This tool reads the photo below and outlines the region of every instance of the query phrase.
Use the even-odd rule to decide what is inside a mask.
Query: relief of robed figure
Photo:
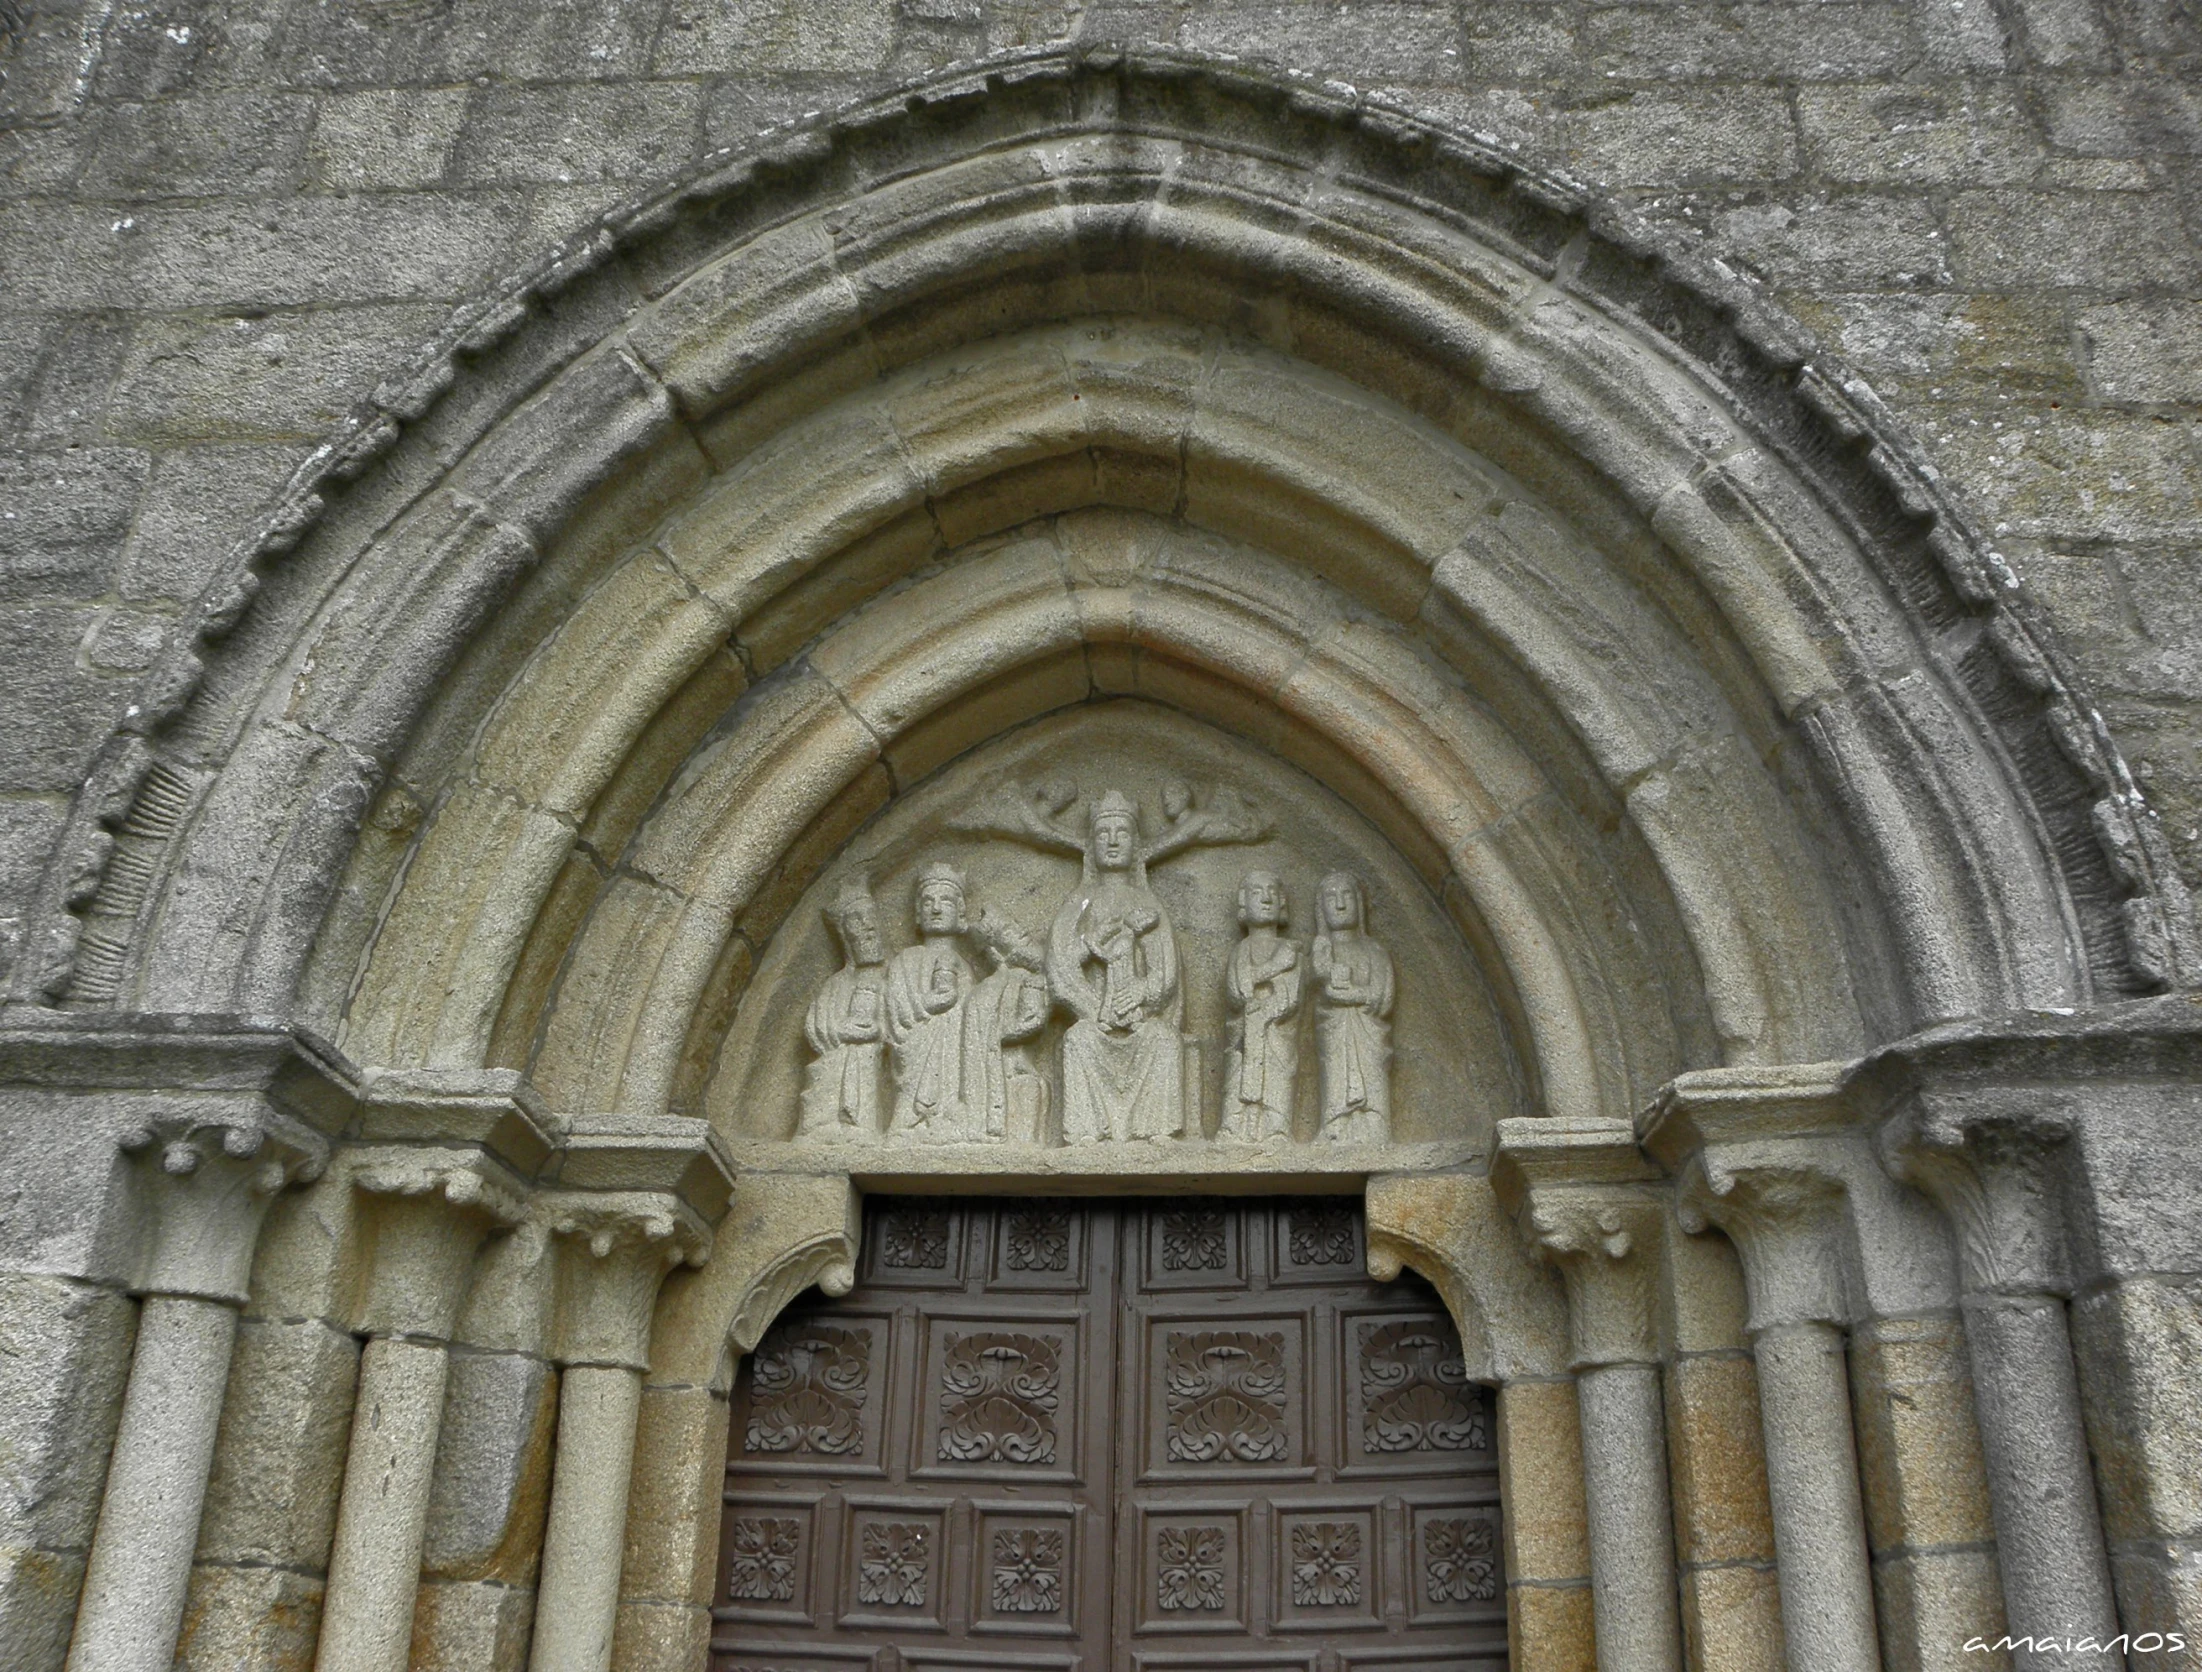
[[[1282,880],[1274,872],[1259,870],[1247,873],[1239,892],[1239,917],[1244,932],[1226,964],[1226,992],[1231,1016],[1219,1137],[1250,1141],[1290,1137],[1299,1057],[1298,1035],[1303,973],[1299,950],[1281,933],[1287,920],[1287,898]]]
[[[1063,1133],[1066,1143],[1175,1137],[1184,1125],[1182,1009],[1178,953],[1171,919],[1147,882],[1134,802],[1113,790],[1094,805],[1080,883],[1058,911],[1049,937],[1046,965],[1052,995],[1076,1017],[1063,1040]]]
[[[1335,872],[1323,878],[1318,891],[1320,930],[1311,943],[1309,960],[1315,995],[1322,1138],[1329,1141],[1379,1143],[1388,1141],[1392,1011],[1395,977],[1389,952],[1366,933],[1366,895],[1360,880],[1348,872]]]
[[[895,954],[886,967],[887,1031],[893,1058],[896,1092],[888,1131],[939,1141],[961,1137],[963,1078],[963,1006],[976,981],[960,945],[967,926],[964,875],[952,865],[937,863],[922,868],[914,891],[919,942]]]
[[[825,1141],[868,1141],[879,1136],[882,1044],[885,1032],[885,956],[876,903],[866,880],[860,877],[846,880],[825,915],[844,951],[844,965],[825,980],[805,1015],[805,1035],[814,1060],[807,1066],[800,1108],[799,1136]]]
[[[993,970],[978,981],[964,1007],[963,1088],[965,1138],[1026,1143],[1048,1141],[1049,1086],[1032,1059],[1029,1042],[1043,1030],[1053,1005],[1044,970],[1044,951],[1036,937],[984,906],[972,924],[972,935],[993,961]]]

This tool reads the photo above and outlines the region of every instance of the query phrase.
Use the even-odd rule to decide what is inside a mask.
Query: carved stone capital
[[[596,1364],[648,1370],[652,1315],[661,1282],[678,1265],[702,1266],[711,1248],[712,1228],[676,1199],[661,1193],[641,1192],[592,1195],[558,1192],[546,1195],[538,1204],[544,1223],[556,1238],[557,1300],[552,1332],[552,1354],[564,1365]]]
[[[1977,1114],[1961,1121],[1936,1120],[1915,1106],[1893,1114],[1877,1133],[1880,1153],[1892,1175],[1930,1195],[1955,1227],[1964,1289],[1973,1294],[2070,1293],[2071,1276],[2062,1198],[2062,1171],[2071,1128],[2059,1120],[2016,1114],[2004,1116]]]
[[[1735,1242],[1743,1258],[1754,1330],[1795,1322],[1847,1323],[1862,1316],[1896,1316],[1951,1307],[1957,1298],[1956,1276],[1946,1237],[1929,1202],[1891,1179],[1874,1152],[1872,1137],[1846,1093],[1849,1064],[1831,1063],[1787,1067],[1709,1070],[1677,1077],[1643,1121],[1644,1147],[1678,1178],[1677,1216],[1686,1231],[1716,1225]]]
[[[463,1301],[471,1268],[484,1236],[525,1219],[532,1182],[553,1154],[553,1124],[517,1075],[506,1073],[375,1072],[364,1075],[361,1108],[340,1163],[355,1191],[364,1275],[356,1323],[370,1334],[448,1339]]]
[[[316,1177],[357,1105],[351,1068],[325,1042],[274,1021],[226,1016],[18,1011],[0,1021],[0,1169],[8,1180],[8,1208],[0,1217],[0,1259],[13,1269],[62,1274],[138,1292],[241,1301],[269,1204],[287,1185]]]
[[[1846,1091],[1865,1119],[1878,1127],[1879,1149],[1890,1171],[1934,1197],[1954,1227],[1969,1293],[2062,1293],[2108,1275],[2191,1268],[2202,1255],[2202,1236],[2192,1215],[2163,1213],[2156,1204],[2202,1191],[2202,1151],[2192,1141],[2195,1084],[2202,1081],[2202,1008],[2186,993],[2067,1012],[2028,1012],[1943,1025],[1888,1045],[1856,1066]]]
[[[1742,1256],[1750,1304],[1749,1327],[1753,1332],[1782,1324],[1806,1322],[1848,1323],[1853,1310],[1845,1293],[1842,1224],[1844,1193],[1839,1181],[1817,1167],[1717,1152],[1693,1156],[1680,1176],[1677,1214],[1683,1229],[1696,1233],[1715,1225],[1735,1243]]]
[[[330,1151],[326,1137],[274,1110],[247,1107],[220,1115],[200,1108],[152,1115],[119,1135],[118,1148],[135,1159],[142,1207],[150,1210],[132,1287],[140,1294],[173,1294],[240,1303],[246,1298],[253,1252],[269,1205],[286,1186],[320,1176]]]
[[[1571,1369],[1621,1363],[1657,1363],[1660,1356],[1660,1280],[1666,1212],[1664,1180],[1640,1151],[1627,1123],[1591,1120],[1515,1119],[1500,1122],[1491,1179],[1527,1241],[1558,1266],[1568,1293]]]
[[[725,1212],[734,1183],[733,1168],[717,1138],[702,1121],[678,1117],[591,1116],[576,1119],[553,1166],[554,1179],[537,1200],[536,1215],[557,1239],[558,1297],[552,1331],[553,1355],[566,1365],[593,1364],[648,1370],[652,1319],[659,1286],[677,1265],[702,1266],[710,1255],[714,1227]]]

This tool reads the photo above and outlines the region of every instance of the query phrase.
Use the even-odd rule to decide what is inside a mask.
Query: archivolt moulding
[[[781,432],[942,345],[1031,323],[1130,312],[1197,321],[1350,376],[1548,492],[1563,486],[1620,538],[1662,541],[1729,633],[1776,709],[1831,767],[1844,820],[1922,1013],[2009,1007],[2179,980],[2186,908],[2122,768],[2004,570],[1873,404],[1739,287],[1646,240],[1621,215],[1495,151],[1378,105],[1181,59],[1029,54],[949,77],[727,159],[601,224],[463,319],[412,374],[388,384],[314,459],[146,687],[87,790],[48,889],[50,939],[26,961],[21,997],[187,1009],[287,1003],[365,817],[414,764],[487,714],[501,685],[468,685],[488,643],[563,605],[527,579],[624,472],[668,468],[669,446],[704,471],[738,472]],[[995,445],[953,492],[938,475],[915,484],[925,516],[982,511],[985,489],[1037,461]],[[512,977],[510,948],[461,972],[488,1010]],[[539,847],[570,840],[577,815],[554,809],[521,810]],[[838,551],[887,508],[847,505],[825,544]],[[465,779],[449,762],[423,782],[433,802]],[[368,882],[413,862],[396,826],[375,837],[399,857]],[[751,618],[717,598],[737,637]]]

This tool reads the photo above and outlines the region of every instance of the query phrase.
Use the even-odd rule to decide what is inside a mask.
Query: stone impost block
[[[1565,1368],[1567,1352],[1564,1294],[1555,1272],[1529,1256],[1488,1179],[1467,1173],[1376,1176],[1366,1185],[1369,1271],[1379,1281],[1389,1281],[1409,1266],[1425,1275],[1444,1297],[1460,1329],[1471,1379],[1500,1382],[1555,1374]]]
[[[775,1175],[745,1170],[736,1182],[729,1211],[718,1230],[714,1256],[704,1269],[674,1275],[664,1287],[653,1332],[653,1387],[711,1387],[723,1397],[731,1386],[738,1355],[753,1350],[785,1305],[813,1283],[830,1295],[844,1295],[854,1286],[861,1229],[861,1200],[846,1175]]]
[[[1622,1122],[1517,1118],[1499,1122],[1492,1185],[1515,1214],[1525,1239],[1557,1264],[1568,1291],[1571,1367],[1659,1362],[1661,1249],[1666,1214],[1664,1181],[1638,1148],[1632,1128]]]
[[[150,1292],[240,1303],[245,1297],[252,1253],[269,1203],[288,1183],[318,1176],[357,1099],[353,1072],[329,1047],[297,1029],[245,1017],[32,1014],[0,1028],[0,1160],[17,1195],[0,1236],[0,1262]]]

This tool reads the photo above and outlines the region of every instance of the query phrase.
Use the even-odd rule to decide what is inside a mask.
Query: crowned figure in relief
[[[1318,891],[1320,930],[1310,945],[1310,971],[1314,982],[1320,1094],[1321,1137],[1327,1141],[1382,1143],[1389,1137],[1389,1087],[1394,970],[1387,950],[1366,933],[1366,895],[1360,879],[1343,871],[1324,876]]]
[[[882,1040],[885,1027],[885,955],[876,902],[866,879],[854,876],[845,881],[825,914],[844,952],[844,965],[823,983],[807,1012],[804,1032],[814,1059],[807,1067],[801,1101],[799,1136],[825,1141],[864,1141],[879,1137]]]
[[[1113,789],[1093,804],[1080,884],[1060,907],[1048,941],[1046,967],[1052,993],[1076,1018],[1063,1038],[1063,1138],[1068,1143],[1176,1137],[1184,1125],[1182,1009],[1179,962],[1173,924],[1148,883],[1135,803]]]
[[[889,1132],[946,1141],[962,1136],[963,1006],[974,985],[974,974],[959,944],[967,928],[964,873],[950,864],[935,862],[921,869],[914,893],[919,942],[897,953],[886,967],[887,1029],[894,1062],[895,1096]]]

